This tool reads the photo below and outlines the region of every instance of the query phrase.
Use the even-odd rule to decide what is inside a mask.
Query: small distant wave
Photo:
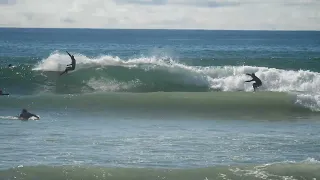
[[[66,179],[78,180],[83,179],[90,180],[94,180],[98,179],[102,180],[109,179],[122,180],[137,179],[141,180],[148,179],[189,180],[199,179],[203,180],[220,179],[233,179],[231,180],[250,179],[254,180],[267,179],[281,180],[286,179],[290,180],[307,179],[319,179],[320,175],[318,171],[320,167],[319,163],[311,162],[284,162],[282,163],[278,163],[255,165],[241,165],[219,166],[205,168],[189,169],[175,169],[153,168],[110,168],[106,167],[84,166],[79,165],[69,166],[25,166],[21,165],[15,168],[0,171],[0,178],[4,180],[15,179],[33,180],[34,179],[47,179],[49,173],[51,178],[51,179],[68,180]]]
[[[284,119],[291,120],[303,117],[305,119],[318,119],[320,115],[318,112],[314,111],[302,104],[297,103],[298,94],[290,94],[279,92],[258,92],[254,93],[248,92],[163,92],[141,93],[117,92],[105,92],[101,93],[89,93],[76,95],[74,94],[67,95],[45,94],[22,96],[12,96],[9,98],[5,98],[1,100],[0,108],[7,108],[26,107],[30,109],[68,109],[68,110],[77,109],[83,112],[116,113],[123,113],[130,114],[134,116],[159,116],[163,117],[167,115],[172,116],[194,117],[232,119],[250,119],[261,120],[272,119],[279,120]]]

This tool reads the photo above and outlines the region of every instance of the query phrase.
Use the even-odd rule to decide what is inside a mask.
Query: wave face
[[[318,95],[320,90],[320,74],[312,71],[294,70],[285,70],[273,68],[246,66],[191,66],[178,62],[166,57],[161,58],[157,57],[144,57],[126,60],[111,56],[103,55],[94,58],[85,56],[80,54],[76,54],[77,64],[76,70],[66,75],[59,76],[60,73],[70,61],[70,57],[57,51],[35,65],[22,65],[12,68],[2,67],[1,72],[1,85],[7,89],[3,89],[13,94],[27,94],[32,95],[41,93],[62,94],[77,94],[90,93],[113,92],[208,92],[216,91],[231,92],[243,91],[252,92],[252,83],[244,83],[244,81],[252,79],[244,74],[255,72],[257,76],[261,78],[263,85],[260,89],[262,91],[268,91],[292,93],[296,93],[298,97],[294,103],[309,108],[314,111],[318,111],[320,106],[320,96]]]
[[[320,175],[319,171],[320,165],[316,162],[303,162],[299,163],[289,162],[287,163],[275,163],[273,164],[244,166],[240,165],[236,166],[219,166],[206,168],[190,169],[160,169],[138,168],[112,168],[85,166],[57,166],[53,167],[47,166],[24,167],[22,166],[15,168],[0,171],[0,178],[3,180],[18,179],[31,180],[38,179],[80,180],[84,179],[89,180],[98,180],[111,179],[118,180],[135,179],[139,180],[150,179],[194,180],[197,179],[201,180],[218,179],[231,179],[235,180],[240,179],[248,179],[253,180],[268,179],[281,180],[286,179],[290,180],[311,179],[319,179]]]

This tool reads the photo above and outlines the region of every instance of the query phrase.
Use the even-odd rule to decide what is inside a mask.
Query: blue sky
[[[320,30],[320,0],[0,0],[0,27],[38,27],[61,28],[105,28],[158,29],[227,29],[250,30]]]

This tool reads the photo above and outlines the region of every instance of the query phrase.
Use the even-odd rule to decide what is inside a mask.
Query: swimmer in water
[[[16,67],[11,64],[10,65],[9,63],[8,68],[11,69],[15,68]]]
[[[40,117],[27,111],[26,109],[23,109],[19,117],[19,119],[23,120],[27,120],[32,117],[34,117],[38,119],[39,121]]]
[[[73,55],[69,54],[70,53],[66,51],[70,57],[72,61],[71,64],[68,64],[64,72],[61,73],[60,76],[64,74],[64,73],[68,73],[68,71],[72,71],[75,70],[76,65],[76,61]]]
[[[252,77],[252,80],[244,81],[247,82],[255,81],[255,83],[253,83],[253,88],[255,92],[256,90],[256,89],[262,85],[262,81],[254,74],[256,73],[251,73],[253,74],[245,74]]]
[[[3,95],[10,95],[7,93],[3,93],[3,92],[0,88],[0,96]]]

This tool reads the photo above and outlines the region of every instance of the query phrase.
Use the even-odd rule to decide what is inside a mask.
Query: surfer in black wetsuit
[[[252,80],[244,81],[247,82],[255,81],[255,83],[253,83],[253,88],[255,92],[256,90],[256,88],[260,87],[262,85],[262,81],[254,74],[256,73],[251,73],[253,74],[245,74],[252,77]]]
[[[75,69],[76,65],[76,61],[73,55],[71,55],[66,51],[70,57],[72,61],[71,64],[68,64],[64,72],[61,73],[60,76],[64,74],[64,73],[68,73],[68,71],[71,71]]]
[[[3,93],[3,92],[0,88],[0,96],[3,95],[10,95],[7,93]]]
[[[34,117],[38,119],[40,119],[40,117],[27,111],[26,109],[23,109],[19,117],[19,119],[26,120],[27,120],[32,117]]]
[[[15,68],[16,67],[11,64],[10,65],[9,63],[8,68],[11,69]]]

